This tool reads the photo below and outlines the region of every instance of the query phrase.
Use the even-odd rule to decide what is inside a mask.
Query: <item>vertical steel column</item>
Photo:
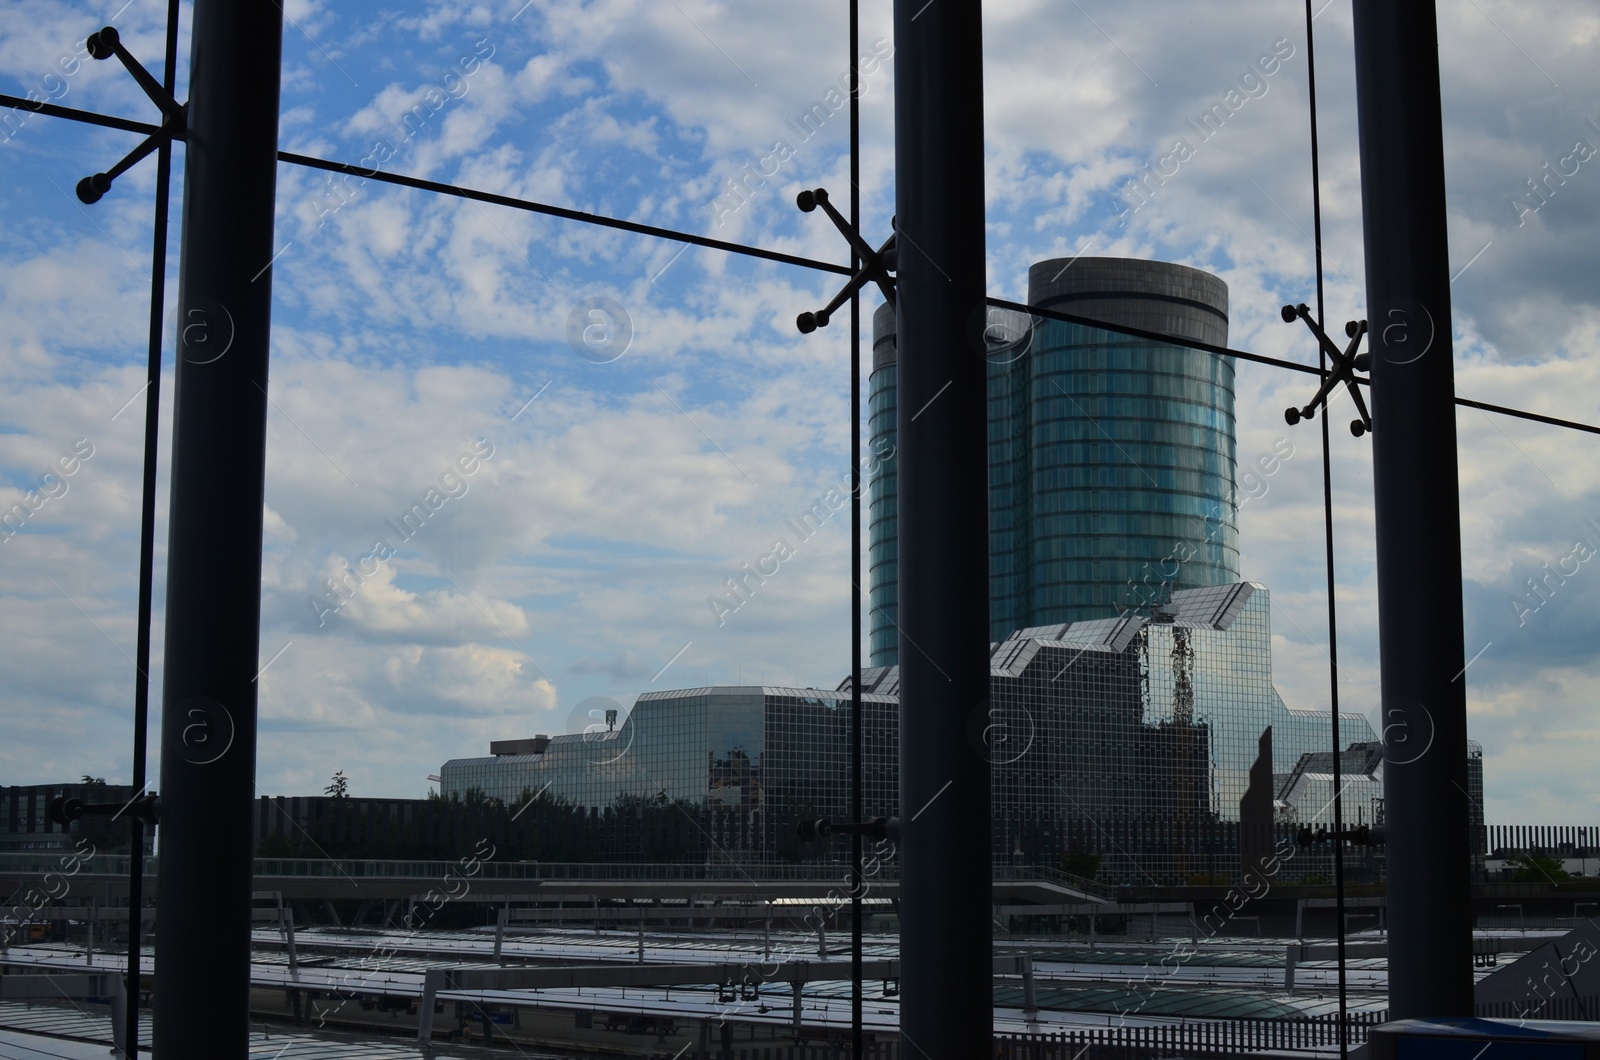
[[[149,696],[154,564],[154,545],[160,400],[173,141],[168,139],[158,146],[151,262],[151,288],[142,477],[134,706],[134,734],[131,783],[136,798],[147,790]],[[123,1060],[136,1060],[139,1046],[139,1004],[142,969],[145,823],[130,817],[129,908],[127,975]],[[175,94],[179,1],[167,0],[162,86],[169,96]]]
[[[1354,30],[1371,354],[1374,482],[1387,826],[1388,899],[1391,912],[1390,1015],[1394,1018],[1472,1016],[1470,865],[1459,500],[1440,90],[1435,7],[1431,0],[1354,0]]]
[[[863,710],[861,683],[862,658],[861,517],[862,474],[861,459],[861,299],[859,287],[851,294],[851,452],[852,456],[851,547],[852,618],[851,623],[851,822],[859,826],[864,818]],[[852,832],[851,950],[852,972],[851,1016],[853,1057],[860,1060],[865,1053],[863,959],[863,836],[859,830]],[[860,236],[859,0],[849,0],[850,151],[851,183],[850,230]],[[862,265],[860,254],[852,242],[851,271],[858,274]]]
[[[181,244],[161,745],[161,807],[155,1010],[156,1051],[164,1060],[243,1060],[248,1054],[249,957],[260,581],[270,305],[282,13],[276,0],[195,0]]]
[[[982,740],[989,723],[987,420],[981,6],[978,0],[895,0],[896,146],[899,536],[902,1047],[905,1055],[936,1060],[992,1056],[991,843],[989,767]]]

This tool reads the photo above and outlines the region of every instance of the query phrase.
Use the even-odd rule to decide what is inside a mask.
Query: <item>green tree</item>
[[[325,789],[324,794],[330,797],[342,799],[349,798],[349,789],[348,780],[343,771],[341,770],[335,773],[331,779],[330,783]]]
[[[1510,871],[1509,882],[1549,883],[1570,880],[1574,877],[1565,870],[1559,860],[1539,853],[1530,853],[1525,855],[1513,855],[1507,858],[1507,867]]]

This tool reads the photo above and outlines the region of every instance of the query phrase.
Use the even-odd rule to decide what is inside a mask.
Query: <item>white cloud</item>
[[[488,739],[545,730],[582,698],[737,679],[833,685],[848,664],[848,525],[838,516],[719,627],[706,601],[849,468],[847,322],[802,339],[793,317],[826,301],[839,278],[352,178],[335,199],[325,173],[280,165],[261,660],[289,645],[262,676],[263,788],[305,793],[345,767],[360,794],[416,795],[444,756],[481,752]],[[846,249],[829,223],[794,209],[795,192],[821,185],[848,202],[847,128],[841,111],[804,140],[791,127],[845,72],[847,39],[837,8],[613,1],[410,2],[394,10],[296,0],[285,37],[284,147],[358,163],[389,136],[387,169],[840,262]],[[1274,4],[1016,2],[987,5],[985,31],[989,269],[995,294],[1020,298],[1030,261],[1080,253],[1150,255],[1213,269],[1230,283],[1233,344],[1311,364],[1310,336],[1277,320],[1279,304],[1315,300],[1301,12]],[[0,283],[9,316],[0,344],[0,497],[18,497],[75,438],[92,438],[97,455],[15,538],[2,543],[8,780],[118,774],[129,740],[143,401],[110,418],[143,386],[152,163],[134,168],[99,205],[79,209],[69,189],[131,148],[132,136],[32,116],[0,150],[6,185]],[[1454,305],[1461,394],[1593,421],[1599,301],[1590,280],[1600,199],[1600,157],[1581,163],[1521,225],[1510,198],[1584,136],[1600,147],[1599,17],[1584,4],[1481,3],[1440,10],[1452,259]],[[1506,600],[1600,510],[1589,436],[1463,411],[1459,417],[1469,655],[1492,640],[1467,676],[1474,734],[1487,745],[1490,817],[1508,823],[1575,820],[1596,798],[1580,762],[1595,681],[1593,568],[1572,579],[1522,627]],[[1279,686],[1292,706],[1328,701],[1319,424],[1286,427],[1281,410],[1308,399],[1315,379],[1247,365],[1238,368],[1238,456],[1246,462],[1286,438],[1296,449],[1240,514],[1243,573],[1273,588]],[[1329,322],[1362,315],[1364,275],[1348,5],[1332,4],[1316,22]],[[1332,411],[1342,705],[1369,712],[1378,697],[1370,442],[1350,438],[1345,398]],[[477,437],[496,451],[321,627],[306,599],[378,540]],[[1281,37],[1296,53],[1121,224],[1118,191],[1162,154]],[[0,35],[0,72],[23,94],[94,25],[67,4],[29,0]],[[893,195],[892,59],[868,79],[862,107],[862,227],[875,244],[888,232]],[[598,294],[626,308],[633,343],[617,362],[593,365],[566,344],[569,313]],[[154,111],[116,63],[83,63],[60,102],[149,118]],[[712,203],[782,138],[795,150],[722,226]],[[154,69],[163,43],[156,8],[133,5],[122,38]],[[445,77],[485,41],[495,52],[453,95]],[[861,50],[892,34],[887,8],[865,14]],[[158,503],[158,608],[166,542],[164,492]],[[457,743],[435,740],[443,714]]]

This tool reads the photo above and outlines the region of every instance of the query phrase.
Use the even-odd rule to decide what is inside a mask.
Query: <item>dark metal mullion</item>
[[[863,728],[861,678],[862,665],[861,512],[862,473],[861,462],[861,325],[860,286],[855,286],[851,295],[851,450],[852,454],[851,641],[851,820],[860,826],[864,815]],[[855,275],[863,265],[859,245],[860,198],[859,53],[858,0],[849,0],[850,142],[850,230],[857,236],[851,243],[851,275]],[[853,887],[851,897],[852,948],[852,1047],[855,1060],[864,1060],[863,1001],[863,837],[859,829],[852,833],[852,861]]]
[[[1340,1057],[1348,1057],[1348,1013],[1345,923],[1345,875],[1342,800],[1342,749],[1339,712],[1336,586],[1331,485],[1330,415],[1326,406],[1321,420],[1322,462],[1329,653],[1330,723],[1333,758],[1334,861],[1336,904],[1336,937]],[[1314,16],[1311,0],[1305,0],[1309,97],[1308,104],[1312,175],[1313,219],[1316,275],[1317,325],[1319,335],[1325,335],[1325,293],[1320,196],[1320,166],[1314,42]],[[1326,374],[1328,353],[1323,343],[1319,343],[1319,368]]]
[[[275,3],[196,0],[193,9],[190,87],[177,299],[182,326],[176,343],[166,580],[163,694],[160,739],[161,850],[157,900],[154,1030],[161,1060],[245,1060],[249,1052],[251,924],[261,577],[272,270],[260,264],[273,256],[283,10]]]
[[[1398,4],[1382,0],[1357,0],[1352,4],[1368,318],[1384,324],[1370,332],[1373,470],[1379,650],[1381,659],[1389,926],[1389,1010],[1393,1019],[1473,1016],[1469,813],[1459,479],[1437,15],[1434,0]]]
[[[167,138],[157,148],[157,174],[153,233],[145,417],[135,688],[134,737],[131,784],[137,796],[147,788],[147,743],[153,587],[154,535],[165,280],[168,236],[173,139]],[[128,964],[124,1039],[126,1060],[137,1058],[139,1042],[139,989],[141,973],[144,825],[139,818],[130,819]],[[179,0],[168,0],[163,85],[169,98],[175,93]]]
[[[993,1054],[992,822],[989,760],[966,736],[988,716],[990,688],[986,359],[983,355],[986,251],[983,146],[982,3],[895,0],[895,199],[897,260],[899,616],[900,624],[900,770],[901,1056],[933,1060],[964,1060]]]

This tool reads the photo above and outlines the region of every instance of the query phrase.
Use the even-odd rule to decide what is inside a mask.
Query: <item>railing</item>
[[[0,853],[0,872],[36,875],[42,877],[46,875],[68,877],[81,874],[127,876],[130,859],[128,855],[97,854],[85,857],[65,851],[52,853],[14,852]],[[156,858],[147,855],[144,862],[144,875],[153,876],[156,872]]]
[[[1061,887],[1108,899],[1114,899],[1118,893],[1114,886],[1042,866],[994,866],[993,879],[999,881],[1038,881],[1055,884]]]
[[[454,861],[432,861],[256,858],[255,877],[346,877],[356,879],[396,879],[437,880],[467,876],[488,880],[657,881],[781,882],[786,881],[815,882],[837,881],[845,887],[848,865],[835,863],[709,864],[703,863],[575,863],[524,861],[513,862],[479,861],[474,873]]]
[[[472,877],[497,880],[660,881],[834,882],[848,888],[850,867],[846,862],[652,863],[584,863],[496,860],[479,858]],[[255,877],[441,880],[470,874],[459,861],[286,858],[255,858]],[[0,872],[43,875],[47,873],[127,876],[129,856],[100,854],[76,859],[54,853],[0,853]],[[1114,887],[1040,866],[995,866],[993,878],[998,881],[1037,880],[1105,898],[1115,897]],[[866,882],[897,880],[897,865],[880,863],[880,870]],[[158,857],[144,859],[145,876],[157,874]]]
[[[1195,1021],[1169,1026],[1125,1026],[1082,1029],[1042,1034],[995,1035],[992,1056],[999,1060],[1155,1060],[1176,1056],[1242,1057],[1258,1053],[1327,1053],[1338,1046],[1340,1030],[1336,1016],[1288,1020],[1246,1019]],[[727,1051],[717,1045],[688,1051],[685,1056],[698,1060],[848,1060],[851,1052],[841,1040],[826,1044],[736,1043]],[[1345,1022],[1346,1043],[1357,1047],[1366,1041],[1371,1027],[1384,1021],[1385,1013],[1352,1013]],[[866,1055],[873,1060],[907,1060],[893,1040],[868,1043]]]
[[[1340,1030],[1338,1016],[1293,1019],[1242,1019],[1187,1022],[1168,1026],[1124,1026],[1066,1031],[1052,1034],[995,1036],[995,1056],[1004,1060],[1073,1060],[1077,1056],[1116,1057],[1120,1060],[1144,1060],[1174,1055],[1176,1049],[1187,1055],[1241,1056],[1256,1052],[1321,1052],[1339,1044]],[[1356,1046],[1365,1042],[1371,1027],[1386,1021],[1386,1012],[1349,1013],[1344,1031],[1348,1045]]]
[[[736,1044],[726,1051],[718,1044],[685,1054],[688,1060],[809,1060],[852,1060],[851,1047],[840,1040],[828,1045],[803,1043],[799,1044],[771,1043],[755,1044]],[[894,1060],[901,1055],[892,1041],[866,1043],[862,1060]]]
[[[1600,1020],[1600,997],[1588,996],[1544,997],[1531,991],[1524,1001],[1478,1002],[1475,1006],[1475,1014],[1478,1018],[1513,1020],[1550,1020],[1593,1021]]]

